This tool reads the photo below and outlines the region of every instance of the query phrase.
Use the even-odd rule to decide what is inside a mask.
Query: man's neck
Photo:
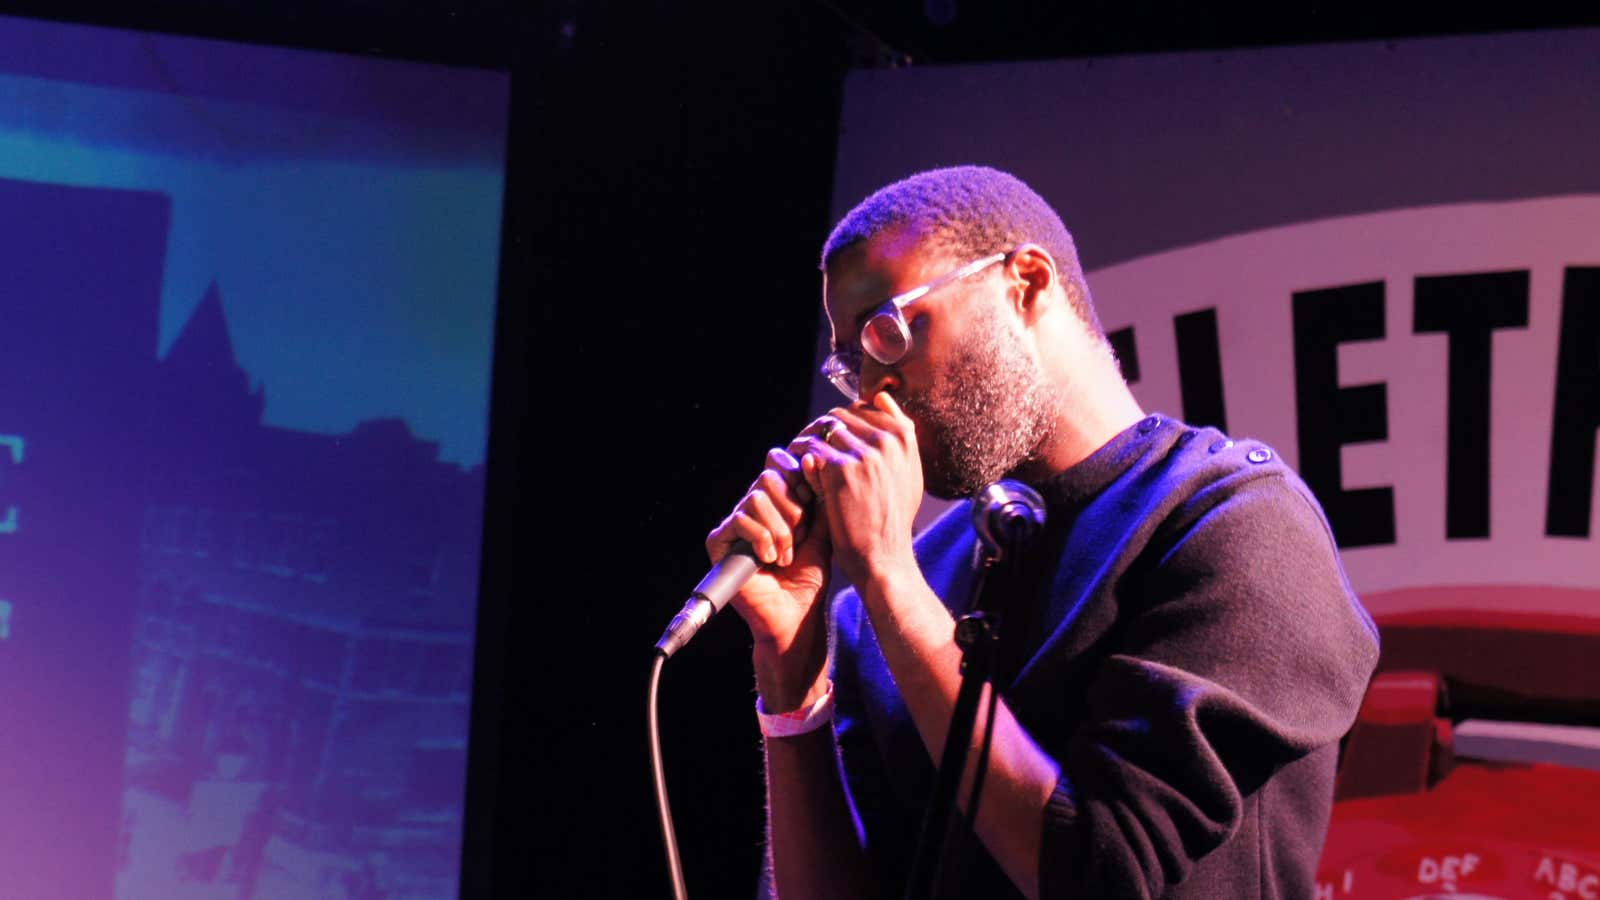
[[[1118,374],[1112,372],[1107,379],[1066,394],[1059,406],[1054,429],[1035,459],[1025,464],[1014,474],[1021,479],[1036,483],[1058,474],[1084,460],[1144,417],[1145,413]]]

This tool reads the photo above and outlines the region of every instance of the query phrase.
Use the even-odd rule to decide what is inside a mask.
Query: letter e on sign
[[[14,466],[22,463],[24,456],[24,439],[19,436],[0,434],[0,487],[4,486],[4,467],[8,465]],[[17,507],[0,503],[0,534],[14,533],[18,530],[20,513]]]

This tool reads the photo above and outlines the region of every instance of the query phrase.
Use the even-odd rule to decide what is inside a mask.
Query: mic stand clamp
[[[955,630],[955,642],[964,651],[960,670],[965,674],[976,653],[987,654],[992,653],[992,644],[998,640],[998,618],[990,615],[981,609],[966,613],[957,620]],[[980,648],[980,644],[985,643],[991,645]],[[982,659],[979,664],[988,662],[988,659]]]
[[[913,900],[931,898],[941,881],[949,844],[954,836],[959,787],[968,756],[984,685],[990,681],[999,635],[1000,622],[998,596],[1012,579],[999,579],[1002,591],[987,591],[989,576],[997,570],[1012,571],[1020,551],[1044,524],[1044,500],[1030,488],[1017,482],[1003,481],[986,487],[974,501],[974,519],[985,549],[970,590],[969,611],[956,621],[954,639],[964,653],[960,667],[962,680],[952,712],[935,784],[923,823],[904,897]],[[994,698],[974,780],[968,817],[975,818],[993,724]]]

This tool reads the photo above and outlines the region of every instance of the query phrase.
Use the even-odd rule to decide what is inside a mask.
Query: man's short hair
[[[1030,242],[1043,246],[1054,259],[1075,313],[1097,335],[1105,339],[1082,270],[1073,238],[1054,209],[1024,182],[1008,173],[984,166],[958,166],[921,172],[881,188],[853,208],[835,227],[823,247],[822,264],[825,270],[839,252],[894,229],[909,225],[924,233],[926,246],[964,261],[999,252]]]

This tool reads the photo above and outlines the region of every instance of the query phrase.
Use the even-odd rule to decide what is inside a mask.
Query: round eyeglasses
[[[903,311],[908,306],[950,283],[972,276],[1009,257],[1010,251],[990,255],[970,262],[927,283],[890,298],[872,310],[861,327],[858,343],[840,346],[825,359],[819,371],[852,402],[860,399],[860,372],[864,353],[883,365],[894,365],[904,358],[912,346],[912,335]]]

